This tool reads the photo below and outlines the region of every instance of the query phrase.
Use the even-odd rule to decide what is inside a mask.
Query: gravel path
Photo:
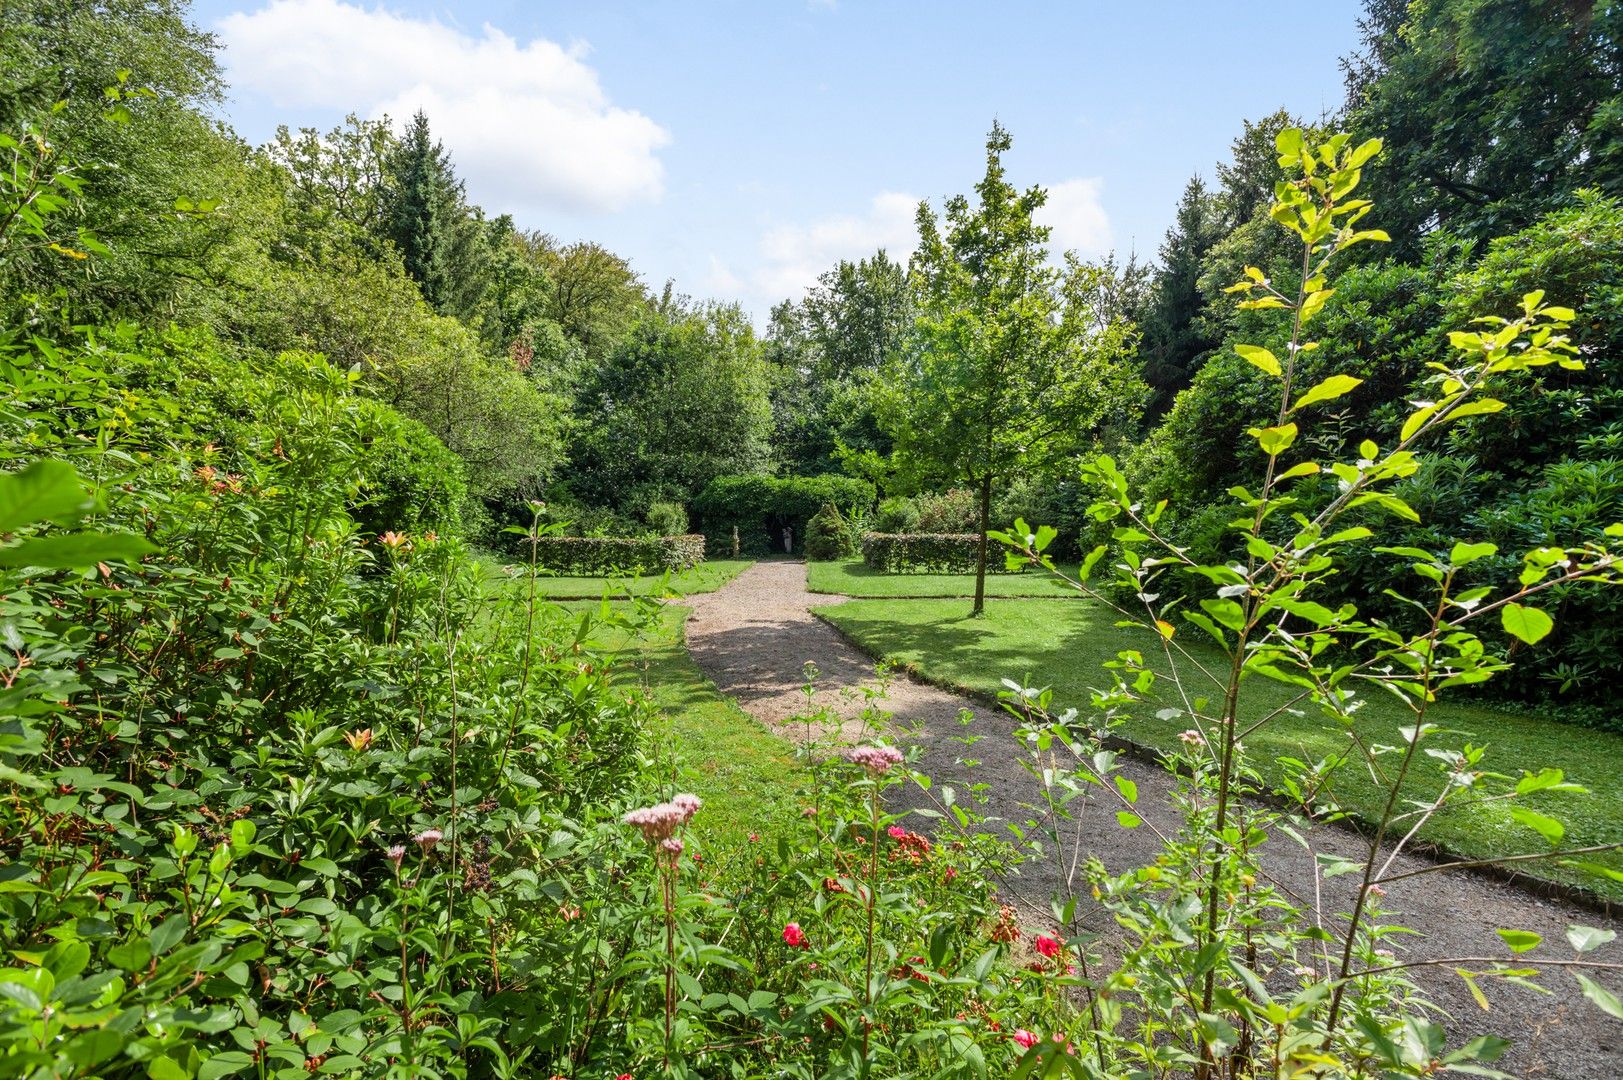
[[[758,562],[717,592],[691,597],[687,639],[693,657],[714,682],[752,715],[794,739],[805,731],[789,721],[807,712],[803,670],[809,660],[819,669],[813,707],[826,706],[842,718],[845,735],[858,736],[864,689],[876,686],[872,661],[809,611],[843,599],[807,591],[804,562]],[[1612,1020],[1583,1000],[1569,975],[1551,970],[1541,981],[1555,992],[1547,995],[1517,986],[1485,985],[1493,1010],[1484,1014],[1459,979],[1443,969],[1418,969],[1427,996],[1447,1013],[1452,1044],[1478,1033],[1496,1033],[1516,1041],[1498,1067],[1519,1076],[1572,1080],[1623,1079],[1623,1021]],[[1385,904],[1425,936],[1394,939],[1394,948],[1408,958],[1509,955],[1493,929],[1503,927],[1535,931],[1546,938],[1550,958],[1565,956],[1564,930],[1571,923],[1619,928],[1623,923],[1475,875],[1444,872],[1391,883]],[[973,781],[988,785],[988,812],[1003,821],[1027,822],[1037,785],[1020,765],[1025,749],[1011,736],[1012,722],[1002,711],[903,677],[892,680],[884,706],[924,749],[922,768],[940,785]],[[1085,823],[1079,843],[1083,855],[1096,854],[1116,872],[1151,862],[1161,846],[1151,827],[1123,830],[1100,808],[1097,822]],[[1029,864],[1001,887],[1035,915],[1045,912],[1072,854]],[[1264,872],[1285,890],[1311,900],[1315,878],[1311,857],[1293,842],[1280,836],[1263,857]],[[1160,768],[1131,760],[1124,771],[1138,785],[1141,817],[1163,831],[1176,827],[1168,799],[1172,779]],[[1321,828],[1311,836],[1316,847],[1362,861],[1356,837],[1337,828]],[[982,738],[969,753],[982,763],[970,773],[960,764],[959,717],[967,709],[980,719],[969,729]],[[1325,905],[1344,911],[1357,874],[1325,882]],[[1393,870],[1422,869],[1426,862],[1403,857]],[[1086,913],[1083,921],[1098,931],[1109,927]],[[1623,980],[1606,977],[1599,980],[1620,991]],[[1623,938],[1606,952],[1623,953]]]

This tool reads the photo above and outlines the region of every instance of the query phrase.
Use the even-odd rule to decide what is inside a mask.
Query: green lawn
[[[796,788],[800,780],[791,744],[761,725],[720,692],[695,664],[685,647],[684,626],[689,609],[666,604],[653,631],[640,639],[608,630],[596,639],[622,656],[622,678],[643,684],[662,713],[669,730],[649,732],[650,751],[663,766],[673,770],[678,790],[692,791],[706,805],[694,825],[710,861],[748,857],[750,833],[768,834],[774,823],[799,815]]]
[[[1088,710],[1089,687],[1103,685],[1102,663],[1124,648],[1140,648],[1150,655],[1155,643],[1147,632],[1115,627],[1111,616],[1092,603],[1017,599],[989,603],[985,618],[971,620],[960,600],[857,600],[816,610],[873,655],[894,660],[933,682],[984,696],[995,695],[1005,677],[1055,689],[1055,705]],[[1513,776],[1554,766],[1593,794],[1544,794],[1527,804],[1566,822],[1568,848],[1623,841],[1623,738],[1469,704],[1436,707],[1429,719],[1449,731],[1437,744],[1458,746],[1467,741],[1490,747],[1484,768]],[[1455,810],[1435,818],[1422,838],[1458,855],[1474,859],[1542,850],[1540,837],[1512,821],[1501,805]],[[1346,736],[1334,722],[1311,715],[1283,715],[1244,739],[1263,772],[1276,771],[1275,758],[1287,755],[1314,761],[1345,746]],[[1356,729],[1367,741],[1391,745],[1400,742],[1398,726],[1409,723],[1409,713],[1397,702],[1372,697],[1357,714]],[[1124,738],[1152,747],[1172,747],[1188,720],[1155,718],[1156,709],[1173,702],[1163,699],[1146,707],[1120,732]],[[1550,861],[1523,864],[1528,874],[1580,885],[1612,900],[1623,900],[1623,884]],[[1366,770],[1350,767],[1343,771],[1338,794],[1346,807],[1373,816],[1378,812],[1377,791]],[[1246,682],[1247,715],[1258,717],[1292,697],[1289,687],[1260,679]],[[1410,785],[1413,792],[1436,792],[1435,773],[1425,772]],[[1623,871],[1623,852],[1587,857]]]
[[[622,577],[547,576],[543,574],[537,581],[537,594],[552,599],[598,599],[604,596],[645,595],[656,593],[661,581],[661,576]],[[668,583],[670,590],[679,595],[690,595],[715,591],[735,577],[751,564],[752,560],[712,560],[671,576]]]
[[[860,559],[840,562],[809,562],[808,567],[808,586],[810,591],[858,597],[973,597],[975,589],[974,574],[890,574],[870,569]],[[1076,597],[1077,593],[1052,575],[1035,571],[1014,574],[1000,573],[986,575],[986,595],[1005,597]],[[1072,573],[1078,568],[1070,566],[1063,568]],[[1001,559],[1001,552],[994,552],[993,557]]]

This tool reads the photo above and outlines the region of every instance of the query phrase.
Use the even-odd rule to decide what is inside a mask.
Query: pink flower
[[[696,811],[702,807],[702,801],[697,797],[691,794],[683,793],[675,796],[672,800],[672,804],[681,810],[684,815],[684,823],[692,818]]]
[[[1190,729],[1179,734],[1178,738],[1188,746],[1192,747],[1204,747],[1206,744],[1206,739],[1200,731],[1194,729]]]
[[[809,943],[798,923],[790,922],[785,927],[782,933],[782,937],[785,943],[792,947],[803,948],[810,948]]]
[[[902,827],[893,825],[887,829],[887,833],[892,839],[901,840],[906,837],[907,831]]]
[[[846,755],[848,760],[863,767],[873,776],[881,775],[897,764],[901,763],[904,759],[900,751],[890,747],[880,746],[861,746],[849,750]]]
[[[683,850],[683,843],[680,838],[672,837],[668,837],[660,842],[660,848],[664,851],[674,856],[679,856]]]
[[[418,844],[425,853],[433,849],[443,837],[443,833],[439,829],[429,828],[413,836],[413,841]]]
[[[404,857],[406,849],[402,844],[396,844],[387,849],[387,857],[398,867],[401,863]]]
[[[1056,940],[1045,935],[1038,934],[1034,940],[1034,947],[1038,953],[1047,958],[1052,958],[1058,955],[1062,950],[1061,944]]]
[[[758,843],[760,839],[757,833],[751,832],[748,836],[749,843]]]
[[[1035,1045],[1041,1040],[1033,1033],[1025,1029],[1017,1029],[1011,1036],[1012,1040],[1023,1049],[1029,1049]]]

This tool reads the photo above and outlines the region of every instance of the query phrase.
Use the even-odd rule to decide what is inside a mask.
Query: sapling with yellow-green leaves
[[[1543,594],[1570,583],[1617,584],[1619,527],[1527,551],[1517,581],[1503,588],[1469,582],[1465,569],[1498,548],[1464,540],[1438,551],[1380,543],[1383,522],[1420,520],[1394,487],[1419,469],[1421,448],[1458,421],[1498,413],[1520,377],[1546,367],[1583,367],[1565,332],[1575,313],[1531,291],[1509,316],[1486,315],[1449,338],[1449,354],[1431,363],[1428,391],[1386,443],[1364,439],[1353,461],[1322,460],[1300,438],[1323,406],[1358,390],[1361,379],[1337,373],[1300,387],[1300,357],[1316,348],[1310,326],[1333,292],[1330,273],[1349,247],[1388,239],[1363,223],[1373,206],[1353,194],[1381,143],[1337,135],[1318,143],[1289,128],[1275,141],[1282,170],[1270,217],[1301,241],[1299,278],[1282,283],[1251,267],[1231,289],[1243,310],[1278,313],[1290,323],[1284,354],[1242,343],[1234,351],[1277,383],[1278,411],[1250,429],[1262,458],[1259,484],[1235,487],[1228,561],[1200,562],[1168,536],[1166,502],[1142,505],[1110,456],[1091,461],[1082,473],[1103,492],[1089,513],[1110,529],[1111,541],[1089,553],[1071,584],[1146,632],[1147,649],[1122,652],[1093,701],[1094,721],[1052,716],[1043,692],[1015,687],[1008,696],[1034,750],[1054,833],[1092,801],[1114,808],[1122,827],[1144,827],[1134,787],[1099,741],[1146,707],[1188,725],[1178,751],[1169,755],[1182,822],[1155,864],[1112,876],[1095,860],[1084,874],[1093,896],[1126,932],[1115,970],[1089,983],[1073,1052],[1046,1040],[1027,1052],[1020,1075],[1189,1075],[1201,1079],[1297,1076],[1428,1075],[1443,1069],[1483,1073],[1508,1044],[1490,1036],[1450,1049],[1441,1027],[1427,1018],[1408,972],[1419,966],[1452,966],[1481,1003],[1483,979],[1530,980],[1544,967],[1570,968],[1583,995],[1613,1016],[1623,1016],[1617,997],[1590,975],[1623,966],[1592,955],[1616,935],[1577,925],[1567,936],[1573,953],[1547,961],[1525,956],[1541,943],[1533,932],[1501,929],[1508,955],[1403,960],[1384,946],[1398,928],[1381,907],[1387,884],[1451,867],[1443,862],[1400,871],[1396,859],[1440,811],[1498,805],[1542,847],[1481,863],[1560,859],[1608,876],[1618,872],[1584,858],[1606,848],[1570,848],[1544,794],[1583,792],[1558,770],[1523,767],[1515,777],[1486,770],[1482,746],[1455,744],[1427,718],[1439,694],[1487,680],[1510,665],[1477,634],[1492,619],[1514,640],[1534,645],[1554,627]],[[1352,544],[1411,567],[1417,586],[1397,597],[1413,614],[1402,624],[1361,617],[1357,604],[1319,602]],[[1317,761],[1285,761],[1282,781],[1270,787],[1248,763],[1244,740],[1290,710],[1317,711],[1343,744]],[[1346,818],[1334,794],[1343,773],[1354,768],[1382,786],[1379,811],[1360,823],[1358,859],[1323,851],[1310,825]],[[1314,854],[1313,899],[1297,899],[1270,879],[1258,850],[1274,835],[1291,836]],[[1395,696],[1411,715],[1386,746],[1361,739],[1351,717],[1372,693]],[[1044,551],[1056,532],[1017,521],[1000,539],[1011,567],[1034,563],[1060,574]],[[1253,702],[1255,679],[1286,684],[1295,696],[1271,711]],[[1342,911],[1325,881],[1343,874],[1358,882]],[[1056,903],[1065,922],[1075,921],[1081,898],[1073,892]],[[1425,769],[1438,774],[1422,795],[1414,782]]]

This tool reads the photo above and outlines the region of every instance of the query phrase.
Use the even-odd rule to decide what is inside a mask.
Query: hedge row
[[[870,532],[863,535],[862,554],[865,564],[873,569],[888,573],[972,573],[976,571],[980,538],[976,533],[949,534],[927,533],[884,533]],[[993,549],[989,551],[987,569],[989,573],[1007,572],[1000,550]]]
[[[545,537],[538,542],[537,559],[542,567],[560,574],[591,576],[636,573],[658,574],[666,570],[679,571],[690,568],[705,560],[705,538],[697,533],[677,536],[639,538]]]
[[[802,549],[809,521],[823,506],[832,504],[845,514],[871,509],[877,495],[872,483],[852,477],[832,474],[812,477],[777,477],[757,475],[720,476],[710,481],[692,504],[701,521],[700,529],[709,539],[711,552],[724,552],[730,548],[733,530],[737,528],[742,553],[756,555],[781,551],[781,529],[786,525],[793,529],[796,550]]]

